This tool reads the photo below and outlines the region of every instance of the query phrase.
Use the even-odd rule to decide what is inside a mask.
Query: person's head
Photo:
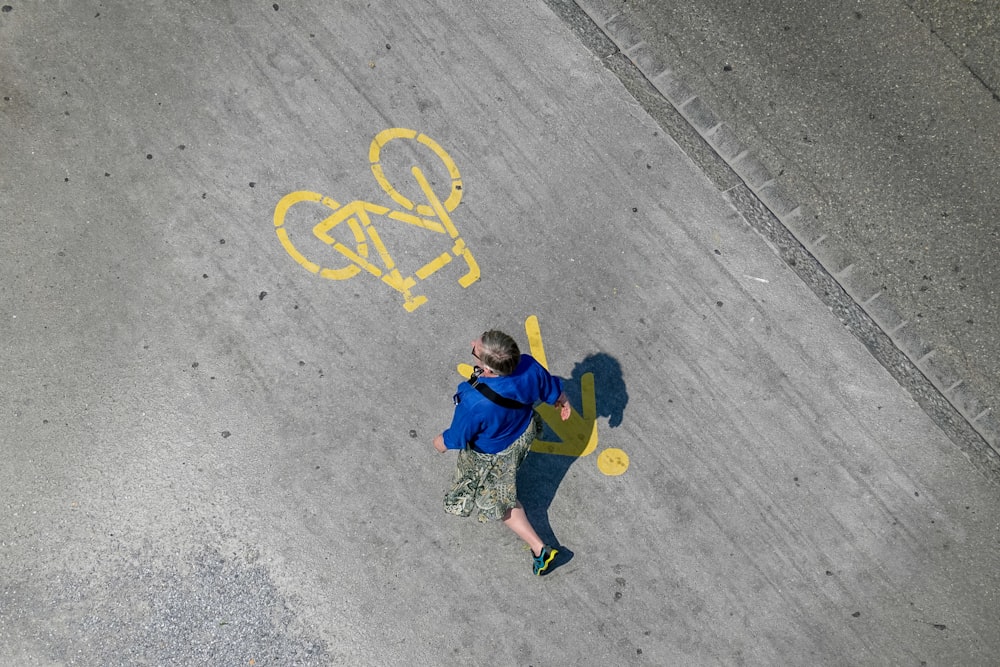
[[[516,369],[520,359],[520,351],[514,339],[501,331],[491,330],[484,333],[478,340],[473,342],[473,354],[480,360],[484,367],[501,376],[510,375]]]

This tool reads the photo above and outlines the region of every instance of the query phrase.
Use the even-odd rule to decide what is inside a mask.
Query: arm
[[[475,413],[469,407],[470,401],[461,401],[456,405],[451,424],[447,429],[435,437],[432,444],[438,452],[443,453],[450,449],[462,449],[469,442],[473,441],[475,437],[482,429],[480,422]]]
[[[551,375],[546,368],[534,360],[536,371],[539,375],[539,389],[543,402],[550,403],[544,399],[557,391],[559,391],[558,397],[551,404],[560,410],[560,418],[564,421],[568,420],[572,413],[572,408],[565,392],[562,388],[562,380],[555,376]]]

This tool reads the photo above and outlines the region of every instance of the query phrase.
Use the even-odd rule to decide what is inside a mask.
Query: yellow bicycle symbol
[[[290,256],[309,271],[330,280],[346,280],[365,270],[403,295],[405,309],[410,313],[428,300],[426,296],[412,294],[417,280],[425,280],[458,256],[465,260],[468,270],[457,282],[465,289],[481,277],[478,264],[459,234],[449,215],[460,203],[462,196],[462,180],[453,159],[432,139],[411,129],[391,128],[378,133],[371,143],[369,153],[371,170],[380,187],[404,210],[396,210],[370,202],[356,200],[345,205],[319,193],[303,190],[290,193],[279,201],[274,212],[274,222],[279,240]],[[388,179],[383,161],[383,149],[394,140],[416,141],[416,146],[430,149],[447,173],[451,188],[442,201],[434,191],[424,171],[414,164],[410,171],[427,202],[418,204],[397,190]],[[416,268],[411,275],[404,275],[373,222],[382,219],[392,220],[431,232],[449,236],[451,248]],[[305,237],[294,244],[285,218],[293,206],[303,202],[318,203],[334,212],[312,227],[312,236],[347,259],[347,265],[326,266],[309,259],[301,249],[312,240]]]

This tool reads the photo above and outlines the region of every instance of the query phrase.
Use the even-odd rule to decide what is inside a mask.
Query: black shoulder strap
[[[470,385],[479,391],[485,397],[496,404],[509,409],[521,410],[530,409],[532,406],[525,404],[498,394],[488,386],[480,382],[477,374],[473,374],[468,381]]]

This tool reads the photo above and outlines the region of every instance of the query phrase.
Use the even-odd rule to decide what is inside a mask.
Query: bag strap
[[[489,400],[502,407],[517,410],[523,410],[532,408],[532,406],[517,401],[497,394],[494,390],[485,384],[480,382],[478,374],[474,372],[472,376],[469,378],[468,383],[476,389]]]

